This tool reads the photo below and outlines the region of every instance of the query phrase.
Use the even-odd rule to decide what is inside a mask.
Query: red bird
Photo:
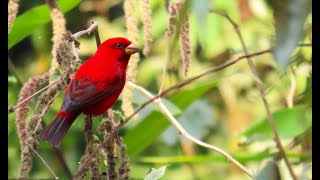
[[[125,38],[117,37],[119,38],[112,38],[107,40],[101,44],[95,54],[81,65],[73,78],[67,86],[62,106],[59,112],[55,118],[40,134],[40,139],[47,141],[53,145],[58,146],[68,130],[78,115],[82,113],[93,116],[101,115],[115,103],[121,92],[126,82],[126,69],[131,55],[138,52],[140,50]]]

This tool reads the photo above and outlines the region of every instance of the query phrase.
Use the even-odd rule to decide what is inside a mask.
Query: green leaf
[[[272,114],[273,115],[277,129],[281,138],[292,138],[305,131],[312,124],[312,120],[311,111],[304,106],[298,106],[290,109],[288,108],[282,109]],[[260,140],[270,140],[274,137],[270,126],[266,117],[263,119],[253,124],[243,132],[241,134],[247,137],[249,142]]]
[[[290,58],[293,51],[298,44],[299,40],[301,40],[303,33],[303,27],[309,13],[311,13],[311,0],[267,0],[270,6],[272,7],[275,21],[276,37],[275,47],[273,53],[273,55],[278,63],[283,70],[289,65]]]
[[[170,124],[168,120],[159,112],[154,111],[150,114],[124,136],[123,141],[127,146],[127,153],[129,157],[136,155],[149,145],[157,138],[161,135],[161,134]],[[217,82],[210,82],[212,83],[203,84],[193,89],[186,90],[178,92],[169,99],[173,103],[177,106],[182,110],[186,109],[189,105],[200,97],[206,92],[217,85]]]
[[[212,110],[213,108],[207,101],[203,100],[197,100],[191,104],[188,108],[184,110],[183,114],[178,118],[180,125],[194,137],[198,139],[202,139],[204,136],[208,134],[210,130],[208,129],[211,127],[215,124],[215,120],[214,115]],[[172,145],[176,143],[180,140],[181,136],[172,125],[171,127],[167,128],[165,132],[162,135],[163,140],[167,143]],[[194,119],[198,119],[202,121],[197,121],[197,123],[195,123]]]
[[[49,12],[49,9],[47,5],[41,5],[39,6],[31,9],[21,15],[17,17],[13,24],[11,29],[8,33],[8,50],[22,40],[28,36],[38,27],[47,23],[51,20]],[[81,1],[82,0],[61,0],[57,2],[63,13],[70,11],[72,9],[78,5]]]
[[[150,99],[149,97],[148,97],[140,91],[138,90],[133,90],[133,96],[132,100],[134,104],[140,105],[144,103]],[[181,114],[181,109],[180,111],[179,107],[178,107],[168,100],[164,98],[161,98],[161,99],[163,103],[173,115],[176,115]],[[156,104],[152,103],[147,107],[147,108],[161,112],[159,108]],[[155,96],[154,92],[153,94],[152,92],[153,96]]]
[[[196,33],[196,36],[203,51],[203,53],[205,57],[211,57],[222,51],[226,48],[226,43],[223,43],[218,46],[214,46],[213,41],[217,41],[217,42],[223,39],[224,38],[220,35],[223,34],[221,26],[223,19],[217,17],[211,14],[209,15],[208,15],[205,22],[204,21],[204,25],[200,25],[197,20],[195,16],[191,16],[190,19],[190,23],[194,26],[191,26],[192,29],[191,33]]]
[[[281,180],[281,176],[279,168],[276,162],[272,160],[271,160],[267,162],[267,163],[262,169],[254,178],[254,180]]]
[[[150,172],[148,173],[144,179],[145,180],[157,180],[165,174],[165,171],[167,166],[162,166],[161,168],[157,169],[152,168]]]

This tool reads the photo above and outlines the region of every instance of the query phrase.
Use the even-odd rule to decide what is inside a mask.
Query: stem
[[[197,139],[188,133],[178,122],[172,114],[162,102],[160,98],[156,99],[155,98],[154,102],[157,103],[160,108],[162,112],[170,122],[177,130],[179,133],[180,134],[188,139],[193,142],[199,145],[213,150],[219,153],[224,156],[228,159],[228,161],[232,162],[253,179],[253,177],[251,173],[240,163],[225,151],[213,145],[208,144],[201,141]],[[152,94],[142,87],[135,84],[131,82],[128,82],[128,85],[132,86],[132,87],[141,91],[147,96],[152,99],[155,97]]]
[[[284,159],[286,165],[290,173],[290,174],[294,180],[298,180],[294,173],[291,165],[286,154],[280,139],[280,137],[273,118],[268,102],[267,102],[263,83],[257,74],[255,66],[252,61],[250,57],[247,57],[248,64],[255,80],[266,111],[268,117],[268,121],[275,137],[275,141],[276,145],[278,148],[281,155]],[[213,11],[213,12],[226,18],[231,24],[236,32],[241,43],[243,49],[245,53],[245,55],[249,55],[248,50],[238,25],[231,19],[229,15],[223,12],[219,12]]]
[[[8,114],[12,113],[16,109],[20,106],[25,103],[31,99],[35,96],[41,93],[46,90],[53,85],[57,83],[59,79],[56,80],[52,82],[52,83],[41,89],[32,95],[22,101],[15,106],[13,107],[14,108],[9,110],[11,111],[8,111]]]
[[[294,107],[293,106],[293,102],[294,104],[293,100],[295,92],[296,86],[295,73],[292,67],[291,69],[290,67],[291,71],[290,75],[291,83],[291,84],[289,92],[287,98],[287,106],[290,108]]]
[[[98,25],[98,23],[94,21],[92,21],[92,24],[88,29],[80,31],[74,34],[73,35],[74,41],[75,41],[81,36],[85,34],[89,34],[88,35],[92,32],[96,30],[94,29],[97,29]],[[81,62],[80,58],[79,57],[76,43],[72,43],[73,55],[74,53],[75,59],[76,61]],[[98,45],[98,42],[97,43]]]
[[[167,37],[167,41],[166,52],[166,59],[165,57],[163,68],[161,81],[159,90],[158,94],[161,94],[163,87],[164,84],[166,71],[167,63],[169,60],[169,55],[170,57],[169,53],[171,53],[169,49],[169,43],[170,45],[169,41],[170,43],[170,37]]]
[[[73,177],[69,167],[68,166],[63,156],[63,154],[61,150],[54,146],[52,146],[56,154],[58,159],[62,165],[63,166],[62,169],[66,174],[69,179],[72,180],[72,176]],[[41,122],[43,126],[46,126],[45,122],[43,121]]]
[[[94,30],[94,33],[97,47],[98,48],[101,44],[99,33],[98,28],[98,24],[97,26]],[[92,23],[94,24],[93,20]]]
[[[68,178],[68,179],[72,180],[72,174],[68,166],[67,165],[65,160],[64,159],[63,154],[59,149],[54,146],[53,147],[53,148],[57,156],[57,157],[62,165],[62,167],[66,174]]]
[[[35,153],[40,159],[48,169],[55,178],[55,179],[59,179],[60,178],[56,176],[56,175],[45,160],[41,157],[35,149],[29,144],[29,146]]]

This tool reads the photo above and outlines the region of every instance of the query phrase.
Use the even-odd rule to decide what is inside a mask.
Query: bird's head
[[[128,39],[120,37],[115,37],[117,38],[111,38],[103,42],[100,46],[97,51],[97,53],[102,53],[111,58],[112,59],[125,63],[128,63],[128,59],[129,60],[131,55],[135,53],[139,52],[139,48],[137,47],[132,43]]]

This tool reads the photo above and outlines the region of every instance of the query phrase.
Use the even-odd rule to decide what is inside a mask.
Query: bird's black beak
[[[132,43],[124,49],[125,54],[127,55],[131,55],[135,53],[139,52],[139,48]]]

